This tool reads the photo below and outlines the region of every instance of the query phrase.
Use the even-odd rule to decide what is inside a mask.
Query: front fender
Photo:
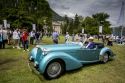
[[[39,48],[33,48],[29,55],[29,58],[34,60],[35,58],[36,60],[37,49]]]
[[[39,68],[40,73],[44,73],[45,70],[49,62],[55,59],[60,59],[64,61],[65,62],[65,66],[66,70],[71,70],[76,69],[81,67],[83,65],[79,62],[81,61],[79,61],[70,55],[66,53],[62,52],[53,52],[48,54],[40,61]]]

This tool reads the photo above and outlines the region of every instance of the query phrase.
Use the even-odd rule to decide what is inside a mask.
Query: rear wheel
[[[48,64],[44,73],[44,77],[47,79],[51,79],[58,78],[64,71],[65,67],[63,61],[59,60],[54,60],[52,61]]]
[[[107,54],[106,52],[103,56],[103,63],[104,63],[108,62],[109,58],[108,52]]]

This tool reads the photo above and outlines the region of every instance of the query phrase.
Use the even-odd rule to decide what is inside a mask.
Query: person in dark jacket
[[[86,47],[87,48],[91,49],[95,48],[95,43],[93,42],[94,38],[92,37],[87,38],[89,39],[89,41]]]
[[[35,44],[39,44],[40,40],[40,32],[38,30],[35,34]]]
[[[56,44],[58,44],[59,35],[57,31],[54,31],[52,34],[53,43]]]
[[[27,31],[26,30],[25,28],[22,34],[22,39],[24,51],[27,51],[25,50],[29,51],[28,46],[28,35],[29,35]]]
[[[0,49],[2,49],[2,43],[3,41],[2,32],[0,32]]]

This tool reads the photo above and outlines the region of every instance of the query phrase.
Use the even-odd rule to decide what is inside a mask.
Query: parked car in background
[[[85,48],[85,46],[77,43],[70,43],[66,44],[62,44],[46,45],[38,45],[34,48],[32,50],[29,55],[29,60],[33,63],[36,70],[42,74],[43,74],[44,77],[48,79],[52,79],[56,78],[60,76],[66,71],[77,69],[81,67],[85,64],[87,64],[97,62],[101,62],[105,63],[108,62],[109,59],[113,59],[115,55],[110,48],[106,47],[104,47],[104,45],[99,43],[95,43],[95,48],[91,49]]]

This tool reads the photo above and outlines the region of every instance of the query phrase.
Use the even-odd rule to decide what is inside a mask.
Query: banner
[[[99,26],[99,33],[102,33],[102,26]]]
[[[36,24],[32,24],[33,31],[34,29],[36,32]]]
[[[82,29],[82,33],[84,33],[84,29]]]
[[[3,20],[4,24],[4,28],[7,28],[7,20]]]

